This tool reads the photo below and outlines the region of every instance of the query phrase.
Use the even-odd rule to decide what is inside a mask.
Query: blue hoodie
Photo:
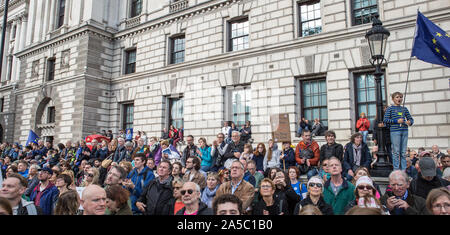
[[[142,193],[144,188],[148,185],[150,181],[154,179],[155,177],[152,170],[146,166],[145,166],[140,173],[138,173],[136,168],[131,172],[129,174],[127,178],[131,180],[135,186],[134,189],[128,189],[130,192],[130,196],[132,207],[132,211],[134,212],[138,212],[140,213],[139,209],[135,205],[138,199]]]
[[[25,178],[27,178],[28,177],[29,169],[27,169],[23,172],[19,172],[21,171],[17,172]]]

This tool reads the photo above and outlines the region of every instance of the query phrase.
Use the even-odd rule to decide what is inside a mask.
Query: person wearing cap
[[[375,196],[377,192],[376,188],[374,186],[373,182],[371,178],[367,176],[360,176],[356,182],[355,187],[356,185],[355,192],[354,191],[356,200],[350,201],[344,209],[344,213],[345,213],[355,206],[363,208],[376,208],[380,209],[384,211],[385,210],[381,203],[380,202]],[[386,208],[386,214],[390,214],[389,213]]]
[[[392,190],[388,191],[382,196],[380,200],[383,206],[385,206],[389,211],[390,215],[426,215],[430,214],[426,207],[425,199],[415,195],[408,189],[410,184],[409,184],[407,175],[404,171],[400,170],[395,170],[389,174],[389,184]]]
[[[33,190],[30,196],[30,200],[33,201],[35,205],[41,207],[45,215],[49,215],[53,214],[54,205],[58,199],[59,191],[55,185],[48,180],[53,176],[53,171],[47,167],[43,167],[39,172],[38,179],[39,177],[40,182]]]
[[[434,160],[430,157],[424,157],[420,158],[419,165],[419,172],[417,178],[412,181],[410,187],[412,193],[425,199],[427,198],[428,194],[431,190],[435,188],[444,187],[449,186],[450,182],[437,176],[436,171],[436,165]]]
[[[306,198],[296,204],[294,212],[294,215],[299,215],[301,209],[308,205],[311,205],[316,207],[320,210],[323,215],[334,215],[333,209],[330,205],[326,203],[323,197],[323,190],[324,182],[321,178],[317,176],[312,176],[309,180],[307,184],[307,188],[308,190]]]

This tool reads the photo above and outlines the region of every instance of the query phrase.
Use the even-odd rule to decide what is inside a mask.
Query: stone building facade
[[[9,8],[4,62],[2,68],[0,94],[2,105],[0,120],[3,140],[26,142],[28,131],[32,129],[41,136],[61,142],[80,139],[92,133],[110,129],[115,133],[120,129],[130,128],[146,131],[147,136],[160,136],[161,130],[171,124],[184,127],[185,135],[204,136],[210,143],[220,130],[223,120],[251,121],[254,142],[265,142],[271,137],[270,114],[285,113],[289,115],[291,134],[294,141],[298,118],[305,116],[309,119],[320,118],[328,128],[336,132],[338,141],[346,142],[355,130],[355,124],[360,112],[365,112],[374,118],[374,83],[371,74],[375,71],[369,62],[370,53],[364,35],[371,27],[370,14],[378,13],[384,25],[390,32],[386,54],[389,63],[384,68],[384,94],[386,103],[390,105],[390,94],[396,91],[404,92],[418,9],[442,29],[450,32],[450,2],[446,0],[277,0],[54,0],[11,0]],[[415,124],[409,131],[409,145],[414,148],[436,144],[444,148],[450,146],[450,113],[449,88],[450,68],[430,64],[413,58],[406,96],[406,104],[415,119]]]

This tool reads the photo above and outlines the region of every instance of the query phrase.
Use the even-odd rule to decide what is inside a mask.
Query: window
[[[182,127],[183,125],[184,127],[184,101],[182,97],[180,98],[170,98],[169,101],[169,125],[173,125],[177,129]]]
[[[15,24],[12,29],[12,39],[15,39],[16,37],[17,26]]]
[[[52,58],[47,60],[47,81],[51,81],[54,80],[55,70],[55,58]]]
[[[327,94],[326,79],[318,79],[320,80],[301,81],[302,116],[306,118],[305,119],[309,120],[309,123],[314,124],[314,119],[318,118],[321,122],[324,127],[328,127],[328,122],[327,99]]]
[[[229,23],[229,51],[236,51],[249,48],[249,25],[248,18],[247,18],[235,21]]]
[[[170,58],[170,62],[171,64],[175,64],[179,63],[184,62],[185,54],[185,36],[183,35],[184,36],[175,37],[171,39],[170,51],[171,53]]]
[[[368,23],[372,21],[371,17],[377,13],[378,13],[377,4],[377,0],[352,0],[352,2],[353,18],[352,16],[353,25],[359,25]]]
[[[8,56],[8,60],[7,64],[8,62],[7,78],[8,81],[11,81],[12,76],[13,62],[13,56],[11,55]]]
[[[235,123],[237,127],[244,125],[246,121],[250,121],[251,119],[251,91],[250,87],[246,86],[248,87],[237,88],[233,90],[231,90],[231,104],[232,108],[231,113],[231,120]]]
[[[125,52],[126,55],[125,56],[126,63],[125,64],[125,74],[130,74],[135,72],[136,64],[136,49],[132,49]]]
[[[48,107],[47,112],[47,123],[55,123],[56,117],[56,111],[54,106],[52,107]]]
[[[58,9],[57,26],[57,28],[59,28],[64,24],[65,8],[65,0],[60,0],[59,2]]]
[[[359,119],[359,116],[363,111],[372,124],[376,117],[377,112],[376,105],[376,85],[374,77],[372,74],[368,74],[359,74],[355,76],[356,80],[355,79],[356,85],[356,101],[357,108],[356,119]],[[383,104],[386,105],[386,100],[384,75],[381,80],[382,88],[382,96]],[[370,130],[373,130],[373,125],[371,125]]]
[[[141,14],[142,8],[142,0],[131,0],[131,6],[130,17],[132,18]]]
[[[134,104],[132,103],[130,104],[124,104],[123,107],[123,128],[124,130],[128,129],[133,128],[134,114]]]
[[[320,33],[322,30],[321,14],[320,7],[320,1],[307,1],[309,2],[300,3],[299,5],[300,19],[300,33],[301,37],[303,37],[311,35]]]
[[[3,96],[0,100],[0,112],[4,112],[4,103],[5,99]]]

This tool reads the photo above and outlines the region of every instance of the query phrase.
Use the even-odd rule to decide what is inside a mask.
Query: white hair
[[[38,170],[42,168],[40,166],[36,164],[32,164],[30,167],[30,169],[34,169]]]
[[[391,172],[389,176],[389,181],[391,181],[393,179],[399,179],[401,176],[405,182],[408,183],[409,181],[409,177],[404,171],[400,170],[395,170]]]
[[[233,133],[237,133],[240,137],[241,135],[241,133],[240,132],[235,130],[236,131],[232,131],[232,136],[233,134]]]

